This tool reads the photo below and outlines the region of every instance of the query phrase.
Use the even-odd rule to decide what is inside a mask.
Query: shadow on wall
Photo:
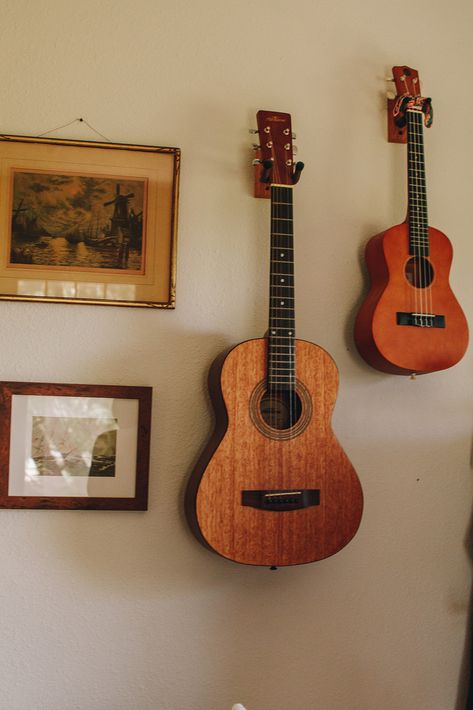
[[[468,617],[466,634],[462,660],[459,676],[457,698],[455,706],[455,710],[473,710],[473,635],[472,631],[473,623],[473,581],[470,596]],[[473,561],[473,509],[470,522],[464,544],[471,562]],[[472,439],[471,458],[471,467],[473,470],[473,441]]]

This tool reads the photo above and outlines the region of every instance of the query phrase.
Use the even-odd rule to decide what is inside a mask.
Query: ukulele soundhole
[[[309,392],[301,382],[297,379],[295,391],[268,392],[266,380],[262,380],[255,388],[251,396],[249,405],[250,415],[253,423],[260,432],[271,439],[290,439],[300,434],[309,424],[312,414],[312,404]]]
[[[405,268],[405,274],[407,279],[411,286],[418,288],[425,288],[430,286],[433,280],[434,272],[431,263],[424,257],[420,256],[416,256],[409,259]]]

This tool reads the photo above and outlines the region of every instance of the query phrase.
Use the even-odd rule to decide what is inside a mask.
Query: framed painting
[[[152,388],[145,387],[5,382],[0,382],[0,415],[2,423],[0,430],[0,507],[7,508],[142,510],[147,510]]]
[[[176,248],[180,158],[180,149],[172,148],[0,135],[0,299],[31,301],[170,308],[175,308]]]

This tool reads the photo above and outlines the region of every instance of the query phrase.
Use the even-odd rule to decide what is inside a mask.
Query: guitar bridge
[[[279,490],[246,490],[242,491],[242,505],[270,511],[282,511],[295,510],[309,507],[319,505],[320,501],[320,489],[281,489]]]
[[[397,324],[400,325],[414,326],[428,328],[445,328],[445,316],[425,313],[419,313],[397,312]]]

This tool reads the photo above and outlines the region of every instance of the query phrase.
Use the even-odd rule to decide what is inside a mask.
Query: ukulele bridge
[[[445,316],[426,313],[419,313],[397,312],[397,324],[402,325],[432,328],[445,328]]]
[[[320,489],[303,489],[295,490],[291,489],[287,490],[246,490],[242,491],[242,505],[270,511],[284,511],[300,509],[309,507],[319,505],[320,501]]]

